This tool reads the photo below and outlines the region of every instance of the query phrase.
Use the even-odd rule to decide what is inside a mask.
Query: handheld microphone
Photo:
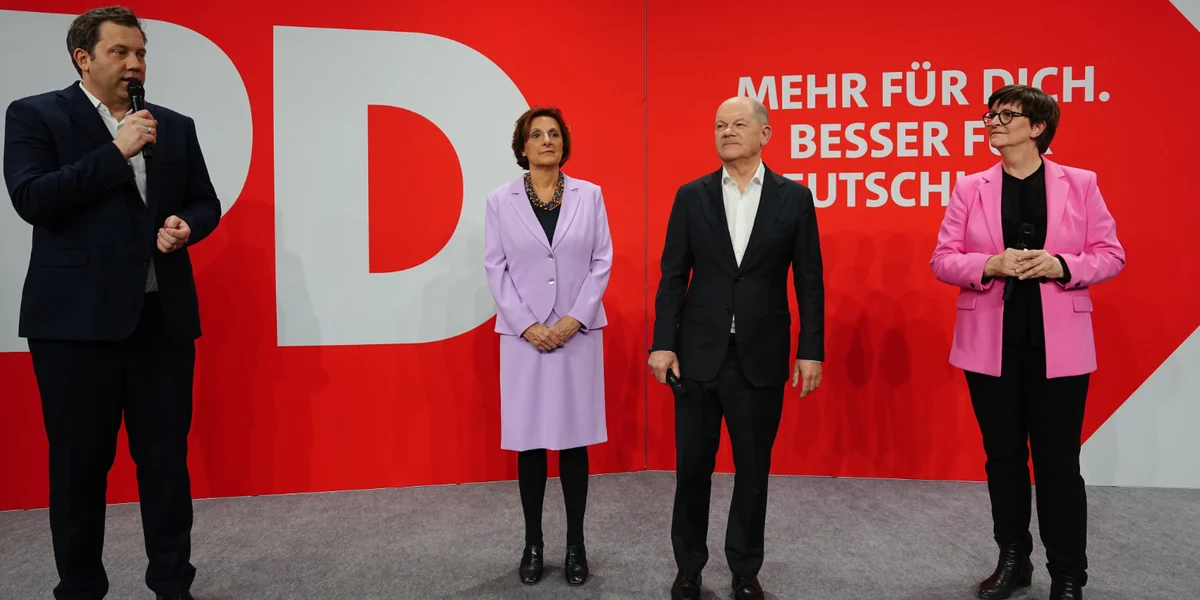
[[[137,80],[130,80],[127,86],[127,90],[130,98],[131,106],[131,114],[145,109],[145,92],[143,84]],[[143,157],[147,159],[151,158],[153,154],[154,143],[148,143],[143,146],[142,151]]]
[[[685,393],[685,388],[682,382],[675,376],[674,371],[668,368],[666,375],[666,380],[672,389],[673,392],[676,397],[680,397]]]
[[[1017,249],[1022,250],[1029,250],[1029,246],[1033,243],[1033,239],[1036,230],[1034,225],[1027,223],[1023,223],[1020,228],[1017,245]],[[1003,295],[1003,300],[1007,301],[1015,288],[1012,276],[1006,279]]]

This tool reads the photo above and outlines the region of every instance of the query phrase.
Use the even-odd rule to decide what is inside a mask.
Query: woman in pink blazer
[[[1090,287],[1116,276],[1125,265],[1125,254],[1117,238],[1115,224],[1098,189],[1096,173],[1059,165],[1043,157],[1053,138],[1060,117],[1056,101],[1040,90],[1025,86],[1006,86],[992,94],[984,117],[992,145],[1001,153],[1000,164],[958,180],[941,226],[931,264],[938,280],[960,288],[950,363],[964,370],[974,410],[982,434],[995,537],[1001,551],[995,572],[978,586],[980,599],[1008,598],[1015,589],[1031,585],[1031,484],[1027,464],[1032,451],[1041,539],[1047,552],[1052,600],[1080,600],[1086,580],[1086,498],[1079,464],[1080,442],[1089,375],[1096,368]]]
[[[599,186],[564,175],[559,168],[570,158],[571,136],[559,110],[552,108],[533,108],[517,120],[511,144],[518,164],[529,172],[489,193],[485,223],[485,271],[498,311],[495,329],[500,335],[501,448],[518,452],[518,480],[525,521],[525,547],[518,573],[523,584],[540,582],[544,565],[541,515],[547,476],[547,449],[560,451],[559,464],[567,516],[566,579],[570,585],[582,585],[588,576],[583,530],[588,478],[587,446],[607,441],[604,393],[602,328],[608,323],[602,301],[612,265],[612,246],[603,198]]]

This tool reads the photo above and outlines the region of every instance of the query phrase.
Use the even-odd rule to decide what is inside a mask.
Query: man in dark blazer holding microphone
[[[28,341],[43,408],[50,462],[50,519],[55,559],[60,580],[53,593],[58,600],[103,599],[109,587],[102,561],[107,475],[114,461],[118,431],[124,419],[137,476],[147,556],[146,584],[161,599],[187,599],[196,570],[190,562],[190,536],[193,513],[187,459],[187,439],[191,421],[195,339],[200,336],[198,301],[188,249],[214,231],[222,213],[190,118],[156,105],[132,111],[130,87],[139,87],[145,78],[145,38],[138,17],[123,7],[93,9],[74,20],[67,36],[68,49],[82,81],[60,90],[14,101],[6,111],[3,172],[16,213],[33,226],[32,252],[22,297],[19,332]]]
[[[656,316],[649,365],[658,381],[675,383],[677,481],[671,534],[678,571],[672,590],[673,600],[700,599],[701,571],[706,563],[711,480],[724,417],[729,432],[736,472],[726,538],[726,556],[733,575],[733,590],[736,600],[756,600],[764,597],[757,575],[763,563],[767,488],[772,448],[781,419],[785,386],[789,376],[802,397],[819,387],[824,356],[824,296],[822,263],[813,196],[807,188],[765,168],[760,150],[772,137],[766,109],[755,99],[739,97],[724,101],[716,114],[715,143],[723,168],[679,188],[669,218],[661,261],[661,279],[655,301]],[[791,317],[787,293],[788,268],[792,268],[801,326],[796,361],[790,366]]]

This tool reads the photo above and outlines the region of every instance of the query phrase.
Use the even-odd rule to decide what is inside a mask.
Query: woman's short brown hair
[[[1021,111],[1029,120],[1032,126],[1042,122],[1045,126],[1042,133],[1035,140],[1040,154],[1044,154],[1048,149],[1055,135],[1060,116],[1060,110],[1056,101],[1042,90],[1030,86],[1020,85],[1007,85],[993,92],[988,101],[989,111],[998,105],[1015,104],[1019,106]]]
[[[555,119],[558,124],[563,142],[562,156],[559,163],[560,168],[566,163],[570,155],[571,141],[569,130],[559,109],[554,107],[533,107],[520,116],[515,124],[512,141],[512,147],[518,165],[523,169],[529,169],[529,162],[527,157],[523,155],[525,144],[530,134],[532,121],[537,117],[546,116]]]

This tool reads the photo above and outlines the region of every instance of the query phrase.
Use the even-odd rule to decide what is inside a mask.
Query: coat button
[[[555,280],[554,279],[550,279],[548,282],[549,285],[553,285],[555,284]]]
[[[554,256],[552,255],[547,255],[547,257],[549,260],[553,260],[554,258]]]
[[[726,310],[725,308],[725,314],[729,315],[732,314],[732,309],[727,308]]]
[[[972,282],[970,285],[971,288],[975,288],[976,287],[975,283]]]

